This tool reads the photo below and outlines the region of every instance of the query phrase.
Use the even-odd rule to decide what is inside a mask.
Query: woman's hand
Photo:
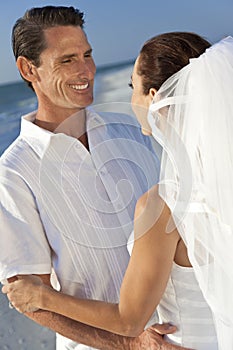
[[[42,281],[38,276],[32,275],[19,275],[16,281],[3,286],[2,292],[6,294],[11,304],[15,309],[21,313],[30,312],[35,312],[40,308],[42,295],[42,290],[45,286]]]

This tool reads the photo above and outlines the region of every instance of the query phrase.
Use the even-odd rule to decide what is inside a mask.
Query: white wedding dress
[[[214,326],[212,313],[205,300],[195,277],[193,268],[182,267],[174,263],[169,280],[164,294],[157,309],[158,311],[160,322],[170,322],[178,327],[178,331],[174,334],[168,335],[167,340],[174,344],[180,345],[198,350],[218,350],[216,330]]]

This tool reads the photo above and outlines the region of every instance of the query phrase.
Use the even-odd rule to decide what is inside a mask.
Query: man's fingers
[[[177,327],[173,325],[172,325],[169,323],[165,323],[161,324],[156,324],[151,327],[158,333],[162,335],[167,334],[171,334],[175,332],[176,330],[177,332]]]
[[[171,334],[177,331],[177,327],[168,323],[165,323],[161,324],[156,324],[149,328],[151,328],[152,329],[160,335]],[[162,338],[161,339],[161,350],[194,350],[196,349],[186,348],[181,346],[170,344]]]

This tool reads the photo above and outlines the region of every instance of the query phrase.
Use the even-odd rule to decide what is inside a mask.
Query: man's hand
[[[164,340],[163,335],[168,334],[174,333],[176,331],[176,327],[168,324],[157,324],[153,326],[144,331],[140,336],[136,338],[132,338],[129,349],[132,350],[166,350],[184,350],[188,348],[183,347],[175,345],[169,343]],[[195,350],[193,349],[188,349],[189,350]]]

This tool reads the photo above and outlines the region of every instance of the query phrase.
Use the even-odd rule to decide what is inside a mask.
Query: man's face
[[[88,42],[85,34],[81,28],[77,26],[58,26],[45,30],[45,37],[47,44],[47,48],[40,54],[40,66],[36,68],[37,72],[37,79],[33,84],[39,103],[44,109],[56,111],[59,107],[59,113],[68,116],[84,108],[92,103],[93,99],[93,87],[96,68],[92,56],[92,49]]]

